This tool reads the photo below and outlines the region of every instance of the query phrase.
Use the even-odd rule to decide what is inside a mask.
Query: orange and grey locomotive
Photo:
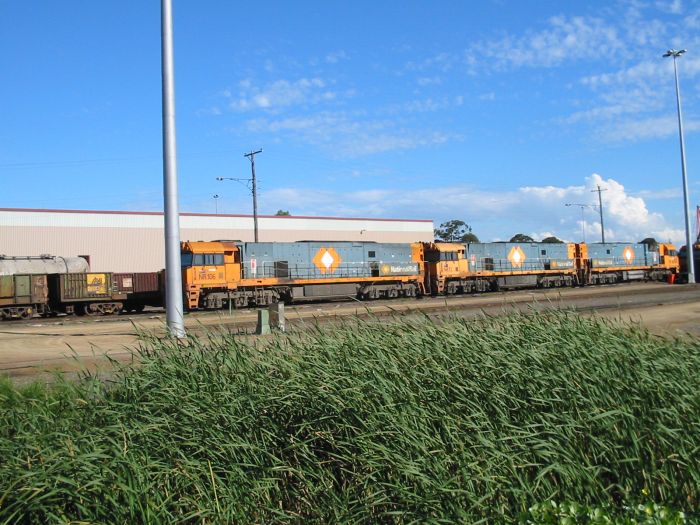
[[[364,299],[411,297],[424,293],[422,244],[392,244],[361,242],[339,242],[249,243],[229,241],[182,243],[183,290],[186,307],[191,310],[202,308],[213,309],[229,306],[242,307],[254,305],[260,306],[280,301],[290,302],[296,299],[318,299],[349,296]]]

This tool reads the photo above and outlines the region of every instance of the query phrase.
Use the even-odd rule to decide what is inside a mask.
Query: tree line
[[[471,226],[460,220],[455,219],[441,223],[439,227],[434,230],[435,240],[439,242],[474,243],[480,242],[476,234],[473,233]],[[510,238],[509,242],[527,243],[532,242],[537,242],[531,236],[521,233],[517,233]],[[655,250],[658,243],[654,238],[648,237],[639,242],[648,245],[650,249]],[[540,242],[545,243],[555,243],[557,244],[565,242],[554,236],[549,236],[542,239]]]
[[[442,223],[439,227],[434,230],[434,234],[436,241],[445,242],[449,242],[476,243],[480,242],[479,238],[472,232],[472,227],[461,220],[451,220]],[[509,242],[519,242],[523,243],[530,242],[537,242],[531,237],[522,233],[517,233],[511,238]],[[553,236],[543,238],[541,242],[548,243],[563,243],[563,241]]]

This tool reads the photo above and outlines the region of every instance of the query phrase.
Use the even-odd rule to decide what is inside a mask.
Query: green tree
[[[545,243],[554,243],[558,244],[563,243],[563,241],[554,236],[550,236],[545,238],[540,242]]]
[[[445,242],[479,242],[478,237],[474,234],[473,234],[471,226],[460,220],[452,220],[441,223],[438,228],[434,230],[434,234],[436,241]]]
[[[535,242],[533,238],[527,235],[520,233],[518,233],[511,238],[509,242],[526,243],[528,243]]]
[[[275,216],[291,216],[291,214],[290,212],[285,210],[280,209],[276,212]]]

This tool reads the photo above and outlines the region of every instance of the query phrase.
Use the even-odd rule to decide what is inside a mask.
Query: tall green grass
[[[700,342],[695,339],[661,339],[640,328],[561,312],[466,321],[459,318],[354,322],[336,328],[315,328],[298,334],[254,341],[219,333],[183,344],[146,338],[141,345],[138,365],[119,365],[108,381],[90,377],[46,389],[0,389],[0,523],[476,523],[513,522],[536,502],[569,500],[620,509],[646,494],[653,500],[693,513],[700,499]]]

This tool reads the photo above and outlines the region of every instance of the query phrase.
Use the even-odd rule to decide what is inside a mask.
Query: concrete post
[[[262,310],[257,310],[257,321],[256,334],[261,335],[270,334],[269,310],[260,309]]]
[[[284,332],[286,328],[285,317],[285,312],[284,303],[280,302],[278,303],[274,303],[269,306],[270,324],[272,328],[280,331]]]

